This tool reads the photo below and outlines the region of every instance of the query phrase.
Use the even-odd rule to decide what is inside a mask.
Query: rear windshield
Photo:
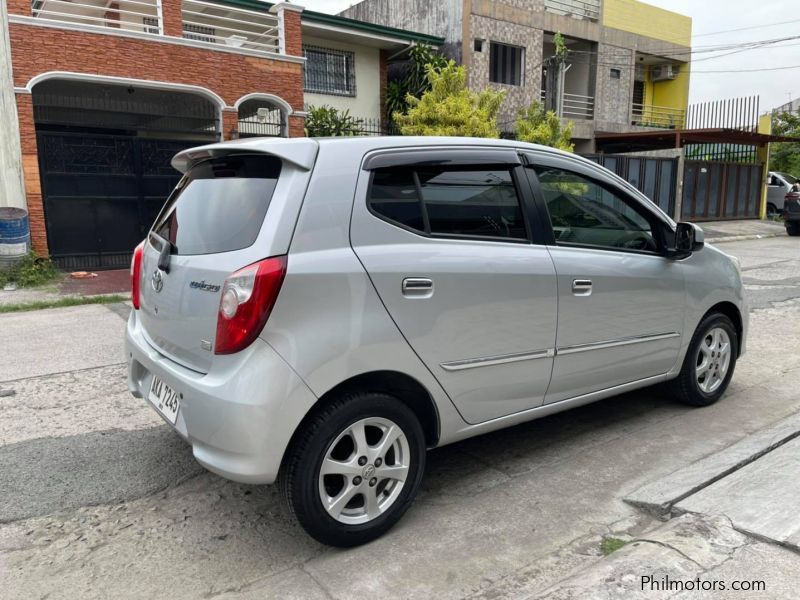
[[[797,182],[798,181],[798,179],[789,174],[780,172],[778,174],[782,176],[789,184],[793,184]]]
[[[240,155],[212,159],[198,164],[191,169],[170,198],[154,228],[155,233],[172,243],[172,253],[182,255],[212,254],[237,250],[248,247],[254,243],[260,230],[280,174],[281,161],[274,157],[259,155]]]

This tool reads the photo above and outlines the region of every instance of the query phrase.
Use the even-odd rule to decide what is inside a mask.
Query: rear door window
[[[374,170],[368,205],[374,215],[426,235],[454,237],[497,238],[515,240],[527,240],[527,232],[520,201],[510,170],[502,167],[494,169],[480,168],[388,168]]]
[[[187,174],[169,200],[154,228],[155,233],[172,243],[174,254],[183,255],[213,254],[238,250],[251,246],[255,241],[261,228],[281,171],[281,161],[275,157],[259,155],[235,155],[212,159],[195,165]]]

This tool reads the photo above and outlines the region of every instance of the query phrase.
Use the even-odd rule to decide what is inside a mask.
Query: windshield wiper
[[[150,235],[159,242],[161,246],[157,265],[159,269],[165,273],[169,273],[171,256],[175,247],[171,242],[153,231]]]

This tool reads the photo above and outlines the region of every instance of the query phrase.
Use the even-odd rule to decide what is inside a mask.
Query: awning
[[[611,153],[681,148],[687,144],[734,144],[756,146],[763,146],[769,143],[778,142],[793,142],[800,143],[800,138],[759,133],[729,128],[705,128],[707,129],[661,130],[637,131],[624,133],[610,132],[597,132],[595,136],[596,150]]]

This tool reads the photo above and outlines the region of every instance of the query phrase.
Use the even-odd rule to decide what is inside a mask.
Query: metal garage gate
[[[125,268],[129,265],[133,247],[144,238],[157,213],[180,178],[180,174],[170,166],[170,160],[177,152],[197,144],[197,142],[139,138],[128,136],[57,132],[39,132],[37,136],[40,168],[49,246],[52,257],[60,268],[71,269]]]
[[[761,196],[761,182],[763,165],[757,164],[698,161],[685,161],[684,168],[682,207],[682,218],[696,221],[753,218],[758,218]]]
[[[673,216],[676,178],[676,172],[678,163],[677,159],[667,158],[637,157],[609,154],[584,155],[584,156],[612,171],[628,182],[644,194],[670,216]]]

